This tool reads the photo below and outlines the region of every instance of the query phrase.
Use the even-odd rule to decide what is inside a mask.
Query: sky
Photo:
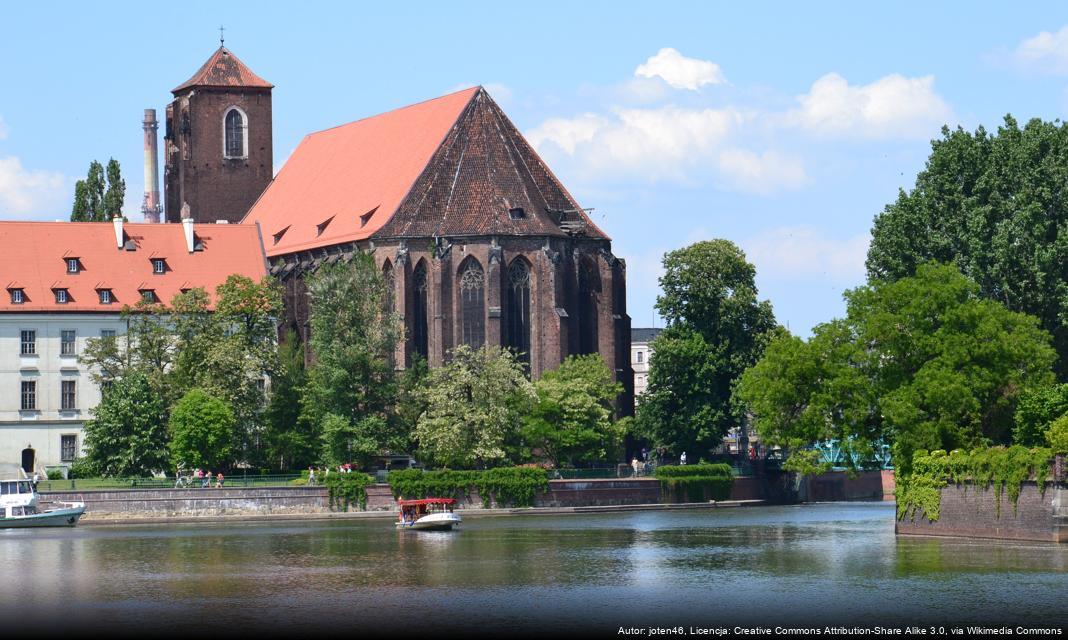
[[[93,159],[120,161],[127,184],[126,213],[138,221],[143,187],[142,110],[155,107],[161,119],[172,89],[190,77],[219,45],[219,26],[225,26],[226,46],[257,74],[273,83],[274,151],[276,172],[306,134],[478,84],[484,85],[598,225],[613,238],[613,251],[628,262],[628,310],[634,327],[664,326],[654,309],[663,253],[704,239],[725,238],[739,245],[756,268],[760,298],[771,300],[778,320],[799,336],[844,313],[843,291],[865,283],[864,263],[873,217],[913,184],[943,126],[996,130],[1004,117],[1058,119],[1068,110],[1068,3],[915,2],[873,3],[839,2],[567,2],[333,3],[308,1],[297,3],[20,3],[0,6],[0,219],[68,219],[75,185]]]

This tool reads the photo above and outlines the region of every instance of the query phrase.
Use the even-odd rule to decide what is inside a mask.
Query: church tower
[[[172,90],[174,98],[166,110],[165,145],[165,217],[168,222],[177,222],[189,216],[198,222],[239,222],[270,182],[273,175],[271,84],[255,74],[225,47],[221,45],[209,59],[189,80]]]

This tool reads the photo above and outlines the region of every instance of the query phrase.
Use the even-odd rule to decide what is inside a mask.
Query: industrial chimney
[[[145,222],[156,223],[160,221],[161,210],[158,171],[157,136],[158,125],[156,117],[155,109],[145,109],[143,125],[144,137],[144,181],[145,189],[142,210]]]

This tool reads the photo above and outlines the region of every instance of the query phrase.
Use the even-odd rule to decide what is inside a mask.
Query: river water
[[[804,506],[557,516],[467,518],[460,530],[449,533],[397,531],[388,520],[141,526],[80,526],[74,529],[0,530],[0,614],[7,623],[48,630],[96,630],[118,635],[157,635],[164,633],[211,637],[219,631],[277,633],[317,630],[329,635],[400,629],[403,638],[438,628],[484,632],[588,632],[616,636],[620,627],[858,625],[993,625],[1062,626],[1068,619],[1068,545],[894,537],[892,505],[842,503]]]

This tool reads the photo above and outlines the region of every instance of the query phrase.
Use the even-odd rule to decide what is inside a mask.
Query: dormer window
[[[526,214],[524,209],[520,207],[514,208],[509,208],[509,215],[510,219],[515,220],[520,220],[526,218]]]
[[[100,304],[110,304],[113,302],[112,293],[111,289],[98,289],[98,292]]]
[[[153,289],[141,289],[140,292],[142,297],[142,301],[149,303],[155,303],[157,300],[155,293]]]
[[[331,222],[335,218],[332,216],[317,225],[317,235],[321,236]]]
[[[66,258],[67,273],[72,274],[79,273],[80,269],[80,264],[78,258]]]
[[[25,301],[24,290],[21,288],[14,288],[9,290],[11,297],[11,304],[23,304]]]
[[[244,113],[236,107],[231,107],[224,117],[224,157],[230,159],[239,159],[247,157],[247,119]]]
[[[162,258],[152,258],[153,272],[155,274],[164,274],[166,271],[166,260]]]
[[[55,299],[57,304],[65,304],[69,302],[69,296],[68,289],[64,288],[58,288],[53,290],[55,295]]]
[[[273,233],[274,244],[278,244],[278,243],[291,226],[288,224],[287,226],[274,234]]]

